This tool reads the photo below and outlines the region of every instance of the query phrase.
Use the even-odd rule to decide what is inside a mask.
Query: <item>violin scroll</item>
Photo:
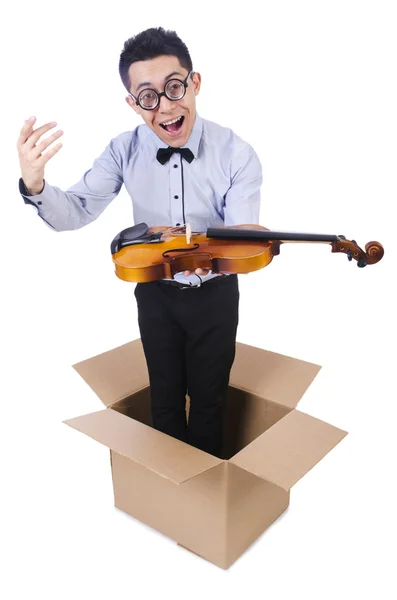
[[[368,242],[365,246],[365,250],[367,255],[373,257],[373,262],[378,262],[383,257],[384,253],[384,249],[382,245],[378,242],[374,241],[370,241],[372,242]]]
[[[332,252],[342,252],[346,254],[349,261],[355,258],[358,267],[364,267],[368,264],[373,264],[379,262],[382,258],[384,254],[384,247],[378,242],[374,241],[368,242],[365,246],[365,250],[362,250],[357,244],[356,240],[347,240],[345,236],[339,235],[337,240],[331,244],[332,248]]]

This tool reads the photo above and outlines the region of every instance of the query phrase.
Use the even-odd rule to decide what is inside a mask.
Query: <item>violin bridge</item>
[[[191,239],[191,235],[192,233],[190,223],[186,224],[186,242],[189,246]]]

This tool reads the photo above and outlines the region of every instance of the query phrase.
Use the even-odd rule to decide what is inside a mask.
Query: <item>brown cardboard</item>
[[[228,397],[224,415],[225,437],[222,460],[151,428],[149,383],[146,363],[141,343],[139,339],[74,365],[75,369],[99,397],[106,408],[96,412],[66,420],[65,423],[98,441],[110,449],[115,506],[164,534],[198,555],[223,568],[228,568],[289,505],[290,488],[331,450],[347,433],[294,408],[321,368],[317,365],[243,344],[237,343],[235,361],[231,373]]]
[[[299,411],[293,410],[232,458],[230,462],[262,478],[272,482],[288,490],[330,451],[347,433]]]
[[[66,421],[70,426],[84,433],[125,457],[132,460],[157,474],[178,484],[222,463],[220,459],[151,428],[119,412],[112,410],[103,410],[85,415]]]

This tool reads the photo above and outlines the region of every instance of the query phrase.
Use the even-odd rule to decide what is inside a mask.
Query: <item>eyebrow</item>
[[[168,75],[164,78],[164,81],[166,81],[175,75],[180,75],[183,77],[184,77],[182,73],[175,71],[174,71]],[[144,87],[152,85],[151,82],[143,82],[139,84],[136,89],[136,92],[143,87]]]

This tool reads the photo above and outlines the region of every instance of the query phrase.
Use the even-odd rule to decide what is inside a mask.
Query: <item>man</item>
[[[21,168],[20,191],[26,203],[35,206],[41,219],[56,231],[77,229],[95,220],[119,192],[123,182],[132,199],[135,224],[145,222],[148,226],[190,224],[193,231],[205,232],[208,227],[258,223],[262,175],[260,162],[253,149],[230,130],[203,119],[196,113],[196,97],[200,90],[201,75],[194,71],[188,49],[175,32],[153,27],[126,41],[120,57],[119,70],[122,81],[128,92],[127,103],[143,119],[144,124],[113,139],[77,184],[64,191],[44,180],[44,166],[60,149],[61,143],[42,153],[64,133],[59,131],[40,141],[41,136],[57,124],[49,123],[33,130],[34,119],[25,122],[17,142]],[[199,269],[177,274],[174,279],[135,285],[139,326],[150,378],[152,420],[155,428],[217,456],[221,456],[222,440],[222,412],[235,352],[239,296],[237,276],[216,274]],[[190,398],[189,421],[187,425],[185,406],[186,392]]]

